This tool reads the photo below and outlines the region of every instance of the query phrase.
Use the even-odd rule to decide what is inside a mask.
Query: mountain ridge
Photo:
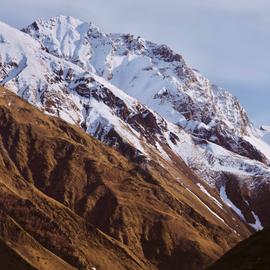
[[[151,164],[145,169],[130,161],[115,150],[106,146],[84,132],[75,125],[71,125],[57,118],[47,116],[7,90],[0,88],[0,149],[1,153],[0,164],[0,205],[2,210],[0,232],[1,240],[13,243],[12,248],[25,256],[37,269],[52,269],[53,263],[59,269],[64,264],[65,269],[90,269],[94,266],[98,269],[176,269],[181,265],[183,269],[202,269],[215,260],[231,247],[251,233],[250,228],[226,208],[226,212],[217,206],[211,205],[209,197],[200,193],[193,182],[200,181],[184,163],[179,171],[174,171],[173,167],[165,169],[155,164]],[[241,235],[237,234],[231,226],[237,224],[241,229]],[[33,246],[40,253],[33,256]],[[175,185],[176,176],[181,184]],[[50,259],[51,253],[57,256]],[[191,264],[187,257],[193,258]]]
[[[258,218],[264,226],[269,226],[267,215],[268,203],[263,203],[268,193],[270,175],[269,166],[269,148],[260,140],[239,103],[227,93],[214,86],[197,72],[187,67],[182,57],[163,45],[158,45],[130,35],[112,34],[109,38],[92,25],[75,21],[84,27],[82,36],[72,27],[65,25],[71,17],[60,16],[47,21],[41,20],[24,29],[31,37],[9,28],[8,32],[14,32],[14,37],[10,37],[8,33],[2,37],[1,76],[2,84],[49,114],[58,116],[69,122],[79,125],[87,132],[107,144],[119,150],[132,160],[146,164],[152,162],[154,157],[165,167],[169,164],[176,166],[183,161],[213,189],[217,191],[222,204],[231,206],[247,224],[255,225]],[[143,92],[130,91],[136,89],[128,81],[134,77],[134,86],[140,85],[142,79],[147,85],[142,88]],[[149,102],[141,102],[134,97],[148,98]],[[58,33],[61,47],[54,38],[54,33]],[[79,50],[72,44],[77,42],[83,49]],[[103,50],[113,48],[113,55]],[[7,49],[7,44],[11,44],[15,51]],[[26,41],[18,40],[18,35],[28,40]],[[28,59],[27,66],[23,65],[23,59]],[[221,197],[221,190],[225,190],[226,196]],[[76,57],[72,60],[74,47],[76,51]],[[103,59],[109,59],[109,66],[105,63]],[[119,74],[124,75],[123,80],[119,80]],[[126,89],[120,82],[129,85]],[[18,75],[18,67],[23,67],[21,71]],[[29,45],[30,40],[34,42],[34,46]],[[128,65],[132,72],[125,69]],[[132,92],[136,97],[128,96]],[[257,189],[262,193],[258,197]],[[3,53],[7,51],[8,59]],[[61,55],[63,49],[66,55]],[[155,87],[157,92],[151,92]],[[176,118],[170,118],[175,114]],[[86,27],[90,26],[89,32]]]

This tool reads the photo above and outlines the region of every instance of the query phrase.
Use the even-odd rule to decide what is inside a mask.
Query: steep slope
[[[90,269],[94,266],[103,269],[145,269],[146,267],[120,243],[109,237],[94,227],[81,217],[63,205],[40,192],[42,188],[33,179],[40,182],[45,181],[43,174],[48,168],[48,164],[56,158],[60,159],[55,165],[59,172],[63,170],[60,156],[65,153],[66,147],[80,147],[76,141],[82,139],[75,131],[69,136],[57,126],[58,121],[50,120],[41,113],[25,103],[10,93],[1,89],[0,112],[0,143],[0,174],[1,238],[8,246],[32,265],[38,269]],[[54,150],[49,157],[47,153],[37,152],[37,144],[47,145],[47,151]],[[65,182],[70,177],[56,178],[59,184],[64,188]],[[15,146],[14,151],[7,148],[11,145]],[[29,159],[35,159],[35,163],[30,161]],[[74,183],[75,189],[79,181]],[[32,175],[27,175],[32,169]],[[69,127],[64,125],[63,129]]]
[[[22,258],[4,242],[1,239],[0,241],[0,254],[1,266],[3,269],[16,270],[35,270],[38,268],[33,267],[33,266]]]
[[[66,262],[53,254],[49,250],[45,248],[22,228],[21,226],[17,224],[15,220],[13,219],[3,211],[1,210],[0,216],[1,224],[1,235],[0,239],[1,255],[1,265],[2,269],[51,269],[55,268],[65,270],[65,269],[72,270],[76,269]],[[7,201],[8,198],[7,193],[3,191],[3,186],[1,189],[1,196],[2,194]],[[13,214],[16,214],[20,213],[17,208]],[[28,222],[32,219],[28,216],[27,218]]]
[[[270,260],[269,256],[270,248],[270,233],[269,229],[257,233],[246,240],[245,240],[237,245],[231,250],[227,253],[219,260],[207,269],[212,270],[228,270],[226,269],[235,270],[265,270],[270,269]]]
[[[94,266],[98,269],[180,269],[203,269],[239,241],[250,234],[248,227],[227,207],[217,200],[213,203],[215,193],[210,197],[202,194],[194,183],[203,184],[183,162],[178,164],[178,171],[172,167],[165,168],[149,162],[148,169],[144,169],[136,164],[129,161],[114,150],[102,144],[75,126],[70,125],[57,118],[50,118],[8,91],[0,88],[0,174],[1,240],[15,252],[38,269],[90,269]],[[241,235],[231,228],[236,225],[240,228]]]
[[[187,67],[182,58],[167,48],[129,36],[112,34],[108,35],[102,33],[94,26],[69,17],[59,16],[46,22],[42,20],[23,30],[33,36],[25,34],[2,23],[0,48],[1,64],[0,77],[1,83],[46,113],[57,116],[80,127],[101,141],[121,151],[126,157],[147,167],[157,163],[164,168],[169,168],[175,173],[174,178],[182,170],[183,162],[205,181],[195,185],[191,191],[208,198],[208,207],[216,207],[215,199],[224,207],[228,206],[237,213],[239,219],[257,230],[265,226],[270,226],[269,215],[270,204],[269,197],[270,170],[268,165],[269,146],[260,140],[239,103],[228,93],[213,86],[197,72]],[[123,84],[131,75],[135,84]],[[232,228],[242,235],[241,230],[235,222]],[[140,63],[150,62],[151,68]],[[106,75],[109,67],[113,76]],[[164,83],[170,91],[166,94]],[[182,73],[177,75],[175,69]],[[155,87],[158,92],[152,91]]]

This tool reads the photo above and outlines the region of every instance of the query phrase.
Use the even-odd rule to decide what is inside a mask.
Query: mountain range
[[[270,226],[270,167],[269,129],[263,126],[260,131],[254,127],[237,99],[227,91],[213,84],[196,70],[189,67],[181,56],[165,45],[160,45],[130,34],[104,34],[93,23],[86,23],[69,16],[58,16],[48,20],[39,19],[20,31],[0,22],[0,83],[3,87],[1,91],[1,141],[3,180],[2,200],[1,204],[3,225],[1,229],[1,242],[7,253],[38,269],[51,269],[52,265],[57,265],[57,269],[109,269],[180,269],[204,269],[237,243],[257,231]],[[38,250],[35,259],[29,255],[34,250]],[[27,243],[27,249],[22,248],[23,243]],[[19,232],[13,238],[13,230]]]

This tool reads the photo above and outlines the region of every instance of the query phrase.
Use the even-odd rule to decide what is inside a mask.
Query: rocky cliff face
[[[198,193],[209,198],[208,206],[215,205],[215,199],[224,206],[229,206],[245,224],[257,230],[270,225],[268,211],[270,204],[268,199],[270,174],[269,166],[270,154],[270,147],[262,141],[258,133],[252,126],[245,112],[234,96],[213,84],[197,71],[188,67],[181,56],[164,45],[158,45],[132,35],[112,34],[105,34],[92,24],[84,23],[71,17],[59,16],[48,21],[38,20],[21,32],[1,23],[0,64],[0,79],[1,83],[46,113],[57,116],[80,127],[101,141],[117,149],[127,157],[144,167],[157,163],[165,168],[175,168],[184,162],[204,183],[194,181]],[[236,223],[232,228],[241,234],[241,230]],[[179,185],[175,175],[175,186]]]
[[[184,128],[190,133],[218,144],[233,152],[267,163],[266,157],[248,141],[244,139],[244,135],[257,135],[244,110],[236,99],[228,92],[214,85],[195,70],[188,67],[181,55],[177,54],[165,45],[158,45],[133,35],[115,34],[105,34],[92,24],[85,23],[71,17],[60,16],[47,21],[39,20],[23,30],[38,40],[47,51],[56,56],[67,60],[81,67],[85,70],[96,73],[145,105],[154,110],[169,121]]]

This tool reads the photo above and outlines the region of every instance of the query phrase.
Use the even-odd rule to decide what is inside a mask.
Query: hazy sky
[[[229,90],[238,97],[256,125],[265,124],[270,124],[270,8],[270,0],[169,0],[165,1],[157,0],[49,0],[42,1],[33,0],[1,0],[0,19],[20,29],[40,17],[47,18],[60,14],[73,16],[86,21],[92,21],[105,32],[129,32],[159,43],[167,44],[182,55],[191,66],[199,70],[213,82]]]

